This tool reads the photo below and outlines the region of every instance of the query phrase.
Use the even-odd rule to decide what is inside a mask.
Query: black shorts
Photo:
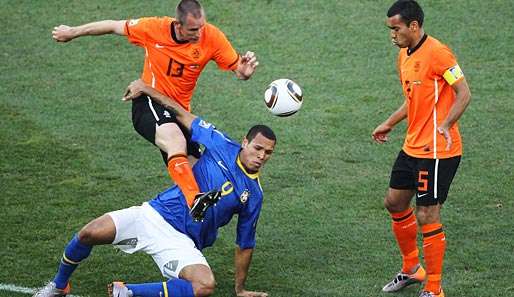
[[[144,95],[133,100],[132,107],[132,121],[135,130],[148,141],[155,145],[155,139],[156,127],[166,123],[176,123],[180,128],[187,142],[187,151],[188,155],[191,155],[198,159],[201,155],[200,146],[198,143],[191,141],[191,136],[189,131],[181,124],[177,120],[173,111],[168,110],[161,105],[153,101],[148,96]],[[160,150],[166,166],[168,157],[166,152]]]
[[[461,157],[457,156],[445,159],[427,159],[411,157],[401,150],[393,166],[389,186],[394,189],[407,189],[416,191],[416,205],[427,206],[439,204],[443,204],[447,197],[450,186],[458,168]]]

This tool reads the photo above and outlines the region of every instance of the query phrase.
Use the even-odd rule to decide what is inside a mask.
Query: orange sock
[[[441,289],[441,279],[444,255],[445,254],[446,244],[445,235],[442,228],[442,224],[438,223],[434,224],[422,225],[424,258],[426,266],[427,280],[424,290],[435,293],[439,293]]]
[[[194,176],[190,165],[186,155],[182,154],[172,156],[168,160],[168,171],[172,179],[176,183],[183,193],[186,199],[188,206],[191,207],[194,201],[195,196],[199,193],[199,188]]]
[[[406,210],[398,213],[391,213],[392,220],[392,229],[395,236],[402,255],[403,262],[402,267],[402,272],[407,273],[411,273],[415,266],[419,265],[419,257],[418,259],[419,251],[417,245],[417,231],[416,218],[412,207]]]

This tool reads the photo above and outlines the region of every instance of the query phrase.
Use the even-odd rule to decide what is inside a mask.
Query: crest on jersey
[[[199,122],[199,126],[206,129],[210,128],[212,125],[212,124],[207,122],[203,120],[202,120]]]
[[[244,204],[248,201],[249,196],[249,192],[248,190],[244,190],[242,194],[240,196],[240,202]]]
[[[193,49],[191,54],[194,59],[198,59],[199,58],[201,54],[199,49],[197,48],[195,48]]]

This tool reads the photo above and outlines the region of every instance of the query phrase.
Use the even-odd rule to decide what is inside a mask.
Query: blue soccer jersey
[[[179,231],[190,236],[200,250],[213,244],[217,237],[218,229],[230,222],[234,214],[238,214],[237,234],[236,243],[242,249],[255,247],[255,231],[262,204],[263,194],[259,183],[258,174],[247,173],[238,158],[241,147],[239,143],[233,141],[222,133],[215,129],[215,127],[197,117],[192,124],[192,140],[205,145],[205,150],[202,156],[192,169],[201,191],[205,192],[211,190],[216,189],[222,192],[220,201],[206,211],[203,222],[194,222],[189,214],[189,209],[181,190],[176,186],[171,187],[149,202],[152,207],[157,210],[166,221]]]

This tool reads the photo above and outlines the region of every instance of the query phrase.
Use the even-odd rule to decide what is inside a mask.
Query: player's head
[[[420,34],[424,34],[422,28],[424,17],[423,10],[417,2],[413,0],[398,0],[388,9],[386,24],[391,30],[391,40],[393,44],[401,48],[413,46]]]
[[[187,41],[194,43],[200,39],[201,31],[202,28],[205,24],[205,14],[203,9],[200,3],[196,0],[181,0],[176,8],[176,18],[178,21],[176,28],[178,32],[180,40]]]
[[[268,126],[262,125],[255,125],[247,133],[242,142],[242,148],[239,156],[242,164],[248,172],[255,173],[259,171],[269,159],[273,153],[276,141],[276,137],[273,131]]]

